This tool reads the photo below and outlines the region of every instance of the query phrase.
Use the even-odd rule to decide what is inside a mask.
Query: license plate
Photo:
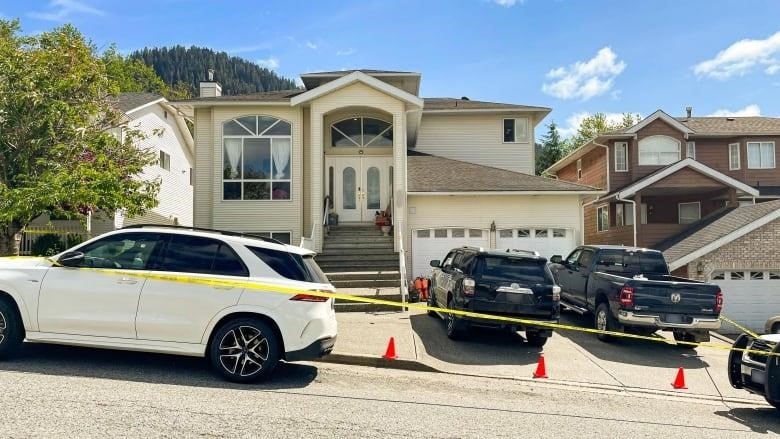
[[[759,370],[751,369],[751,381],[754,383],[763,385],[766,384],[766,372],[764,371]]]
[[[683,323],[684,321],[684,316],[677,314],[673,314],[671,315],[666,315],[666,320],[664,320],[668,323]]]
[[[518,286],[513,285],[511,286],[503,286],[499,287],[496,291],[498,292],[518,294],[532,295],[534,294],[532,290],[527,288],[522,288]]]

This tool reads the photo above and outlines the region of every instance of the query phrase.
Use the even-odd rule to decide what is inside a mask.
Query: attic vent
[[[726,120],[729,121],[733,121],[736,119],[733,117],[727,117]]]
[[[469,101],[470,99],[468,97],[464,96],[460,98],[462,99],[461,100]]]

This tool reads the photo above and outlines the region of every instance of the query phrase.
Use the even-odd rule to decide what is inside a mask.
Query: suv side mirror
[[[550,262],[558,264],[562,264],[563,263],[563,259],[561,255],[554,255],[550,258]]]
[[[67,267],[75,267],[81,265],[84,260],[84,254],[80,252],[76,251],[70,251],[63,254],[57,261],[61,265]]]
[[[440,260],[431,260],[429,264],[431,267],[438,268],[440,267]]]

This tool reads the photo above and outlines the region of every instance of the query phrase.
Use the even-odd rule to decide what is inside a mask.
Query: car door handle
[[[139,283],[137,279],[127,278],[123,278],[117,281],[118,284],[131,285]]]

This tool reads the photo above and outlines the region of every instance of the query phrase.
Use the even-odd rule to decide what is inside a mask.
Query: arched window
[[[291,123],[279,119],[266,116],[253,115],[240,117],[223,123],[223,200],[291,200]]]
[[[378,119],[367,117],[353,117],[334,123],[331,128],[332,147],[391,147],[393,143],[392,123]]]
[[[680,160],[680,141],[668,136],[660,135],[653,135],[645,138],[639,141],[639,165],[667,165]]]

